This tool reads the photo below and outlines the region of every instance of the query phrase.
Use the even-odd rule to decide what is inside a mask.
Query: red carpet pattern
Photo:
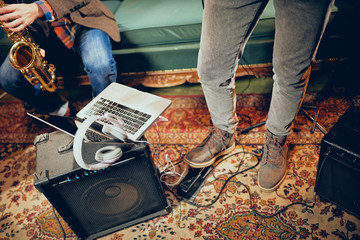
[[[255,165],[260,154],[265,130],[264,126],[252,130],[247,134],[238,136],[238,143],[233,155],[220,161],[197,195],[193,203],[200,205],[208,205],[220,194],[219,199],[211,206],[199,207],[177,199],[169,190],[165,191],[173,209],[170,214],[147,221],[103,237],[110,240],[131,239],[181,239],[185,240],[196,239],[360,239],[360,220],[335,205],[317,198],[314,209],[296,205],[277,215],[269,218],[258,217],[251,209],[251,205],[260,214],[269,216],[290,203],[303,202],[312,205],[321,137],[324,135],[317,129],[313,135],[308,132],[312,124],[300,113],[294,124],[294,132],[290,136],[291,146],[287,176],[280,188],[271,193],[262,192],[257,186],[257,167],[232,177],[236,173]],[[12,102],[5,106],[1,105],[1,119],[7,119],[0,128],[1,133],[0,156],[0,239],[45,239],[50,240],[63,239],[64,235],[57,221],[50,203],[33,185],[33,175],[36,163],[35,147],[31,144],[35,136],[42,132],[51,131],[27,118],[20,102]],[[170,121],[160,122],[146,133],[146,137],[155,147],[155,163],[161,170],[166,163],[166,155],[176,166],[177,172],[187,171],[187,166],[181,160],[184,155],[204,138],[210,125],[210,118],[202,96],[192,97],[171,97],[173,104],[163,115]],[[265,120],[269,96],[257,95],[239,96],[238,116],[241,121],[240,128]],[[319,122],[328,131],[349,106],[343,99],[327,99],[318,104],[324,108],[320,113]],[[59,215],[67,239],[76,239],[75,235]],[[315,103],[315,95],[309,94],[305,102],[311,104]],[[173,184],[177,179],[174,175],[163,179]],[[225,181],[230,178],[229,182],[220,193]],[[10,122],[16,125],[9,130]],[[360,99],[355,99],[357,105]]]

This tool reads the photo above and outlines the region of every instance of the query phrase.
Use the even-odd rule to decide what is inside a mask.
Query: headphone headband
[[[73,154],[76,161],[79,166],[84,169],[91,170],[96,170],[108,167],[112,164],[122,156],[122,151],[120,147],[110,145],[102,148],[97,151],[95,155],[95,160],[99,162],[94,164],[86,164],[83,159],[82,152],[82,146],[84,137],[89,127],[96,121],[104,120],[109,122],[114,125],[105,124],[102,130],[104,134],[110,135],[123,141],[125,141],[127,137],[126,133],[123,129],[124,123],[122,119],[107,113],[102,116],[92,116],[86,119],[80,126],[77,131],[75,135],[73,147]]]

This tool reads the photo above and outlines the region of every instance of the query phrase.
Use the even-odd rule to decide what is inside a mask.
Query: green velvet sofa
[[[117,63],[119,75],[119,81],[132,85],[142,84],[151,87],[161,87],[178,85],[186,82],[198,82],[196,68],[200,37],[203,8],[201,0],[103,0],[104,4],[113,12],[117,20],[122,39],[120,43],[113,43],[113,53]],[[273,2],[270,1],[246,46],[244,54],[237,72],[237,76],[247,75],[262,76],[271,75],[271,61],[275,27],[274,26],[274,11]],[[341,24],[336,19],[339,9],[335,6],[332,12],[330,21],[317,55],[317,62],[330,61],[336,61],[346,58],[341,47],[346,37],[343,32]],[[62,76],[77,76],[81,84],[86,84],[87,80],[78,59],[75,58],[75,63],[69,66],[56,66],[58,70],[57,74],[61,83]],[[0,56],[1,60],[5,57],[12,43],[6,36],[0,36]]]

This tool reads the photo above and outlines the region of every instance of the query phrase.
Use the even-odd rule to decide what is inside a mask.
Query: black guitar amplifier
[[[330,131],[323,137],[321,144],[321,148],[318,166],[317,179],[315,190],[318,196],[337,205],[360,219],[360,108],[351,106],[347,110],[344,115],[340,117],[338,121]]]
[[[144,142],[128,146],[123,146],[119,143],[124,153],[122,157],[110,167],[98,170],[85,170],[79,167],[74,159],[72,149],[67,150],[62,147],[71,142],[72,137],[58,131],[48,134],[39,135],[35,141],[37,157],[36,173],[34,177],[34,184],[37,189],[42,192],[80,239],[94,239],[153,218],[171,213],[171,206],[167,200],[160,181],[157,170],[153,161],[149,147]],[[89,164],[93,163],[96,149],[103,147],[101,143],[83,145],[84,159]]]

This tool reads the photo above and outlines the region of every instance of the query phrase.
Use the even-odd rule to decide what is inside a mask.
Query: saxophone
[[[26,28],[18,32],[11,32],[8,28],[4,27],[2,21],[0,21],[0,25],[9,38],[15,43],[11,48],[9,54],[9,60],[11,65],[16,69],[20,70],[24,77],[33,85],[39,84],[42,91],[46,90],[50,92],[55,92],[57,88],[55,82],[56,78],[55,73],[55,68],[53,64],[49,64],[45,61],[40,52],[39,46],[32,41],[30,37]],[[0,8],[6,6],[3,0],[0,0]]]

